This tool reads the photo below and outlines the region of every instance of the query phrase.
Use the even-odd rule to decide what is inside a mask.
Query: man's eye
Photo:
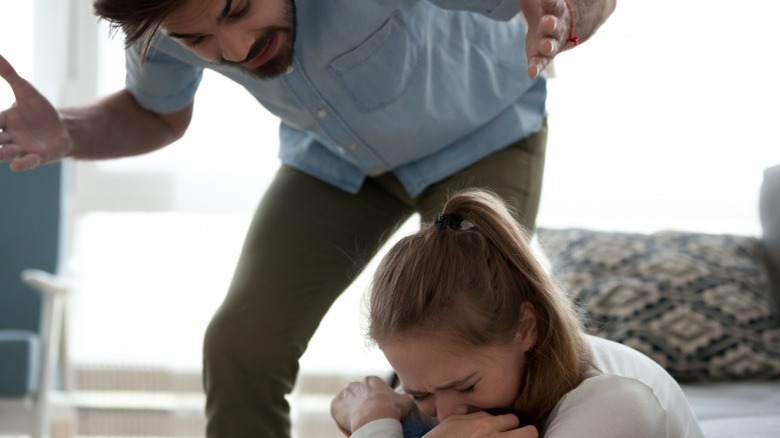
[[[430,395],[426,394],[416,394],[410,396],[416,401],[421,401],[426,399]]]
[[[230,18],[234,19],[236,18],[240,18],[246,15],[249,11],[251,6],[250,2],[246,2],[244,6],[238,10],[230,14]]]

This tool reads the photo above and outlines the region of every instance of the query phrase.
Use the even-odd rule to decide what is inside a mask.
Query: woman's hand
[[[411,397],[405,394],[395,392],[391,387],[380,378],[375,376],[368,376],[361,382],[352,382],[331,401],[331,415],[336,422],[340,430],[347,436],[362,426],[374,420],[386,418],[398,420],[408,416],[417,409],[415,404]]]
[[[11,170],[16,171],[28,170],[44,164],[59,160],[66,156],[73,148],[72,138],[63,124],[57,111],[45,97],[41,94],[26,80],[17,74],[9,62],[0,55],[0,75],[10,86],[17,101],[13,105],[0,113],[0,161],[11,161]]]
[[[485,412],[476,412],[471,414],[461,415],[453,415],[448,417],[426,435],[425,438],[487,438],[491,437],[502,438],[538,438],[538,430],[533,426],[520,427],[520,421],[514,414],[507,414],[494,416]]]

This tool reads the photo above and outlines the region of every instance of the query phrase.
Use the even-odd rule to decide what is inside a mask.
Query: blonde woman
[[[425,421],[431,429],[425,437],[616,437],[702,437],[702,433],[679,386],[668,373],[647,357],[625,346],[584,334],[573,304],[556,287],[532,255],[526,235],[499,199],[488,192],[471,190],[453,195],[436,221],[396,244],[383,260],[374,278],[370,294],[368,334],[383,352],[400,379],[401,391],[395,391],[377,377],[369,377],[342,390],[331,403],[331,413],[341,431],[353,437],[404,437],[403,421]]]

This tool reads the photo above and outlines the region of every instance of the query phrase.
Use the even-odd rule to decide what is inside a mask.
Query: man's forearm
[[[191,106],[175,114],[163,116],[141,108],[127,91],[121,91],[107,97],[93,105],[60,109],[60,116],[73,140],[73,148],[68,156],[79,159],[109,159],[143,154],[158,149],[171,143],[181,137],[188,126],[191,114]]]
[[[596,31],[607,19],[615,9],[617,0],[567,0],[573,12],[574,34],[578,37],[580,42],[583,42],[590,38]]]

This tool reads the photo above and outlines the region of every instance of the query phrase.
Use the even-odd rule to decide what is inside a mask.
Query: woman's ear
[[[537,339],[537,320],[534,306],[530,302],[526,302],[521,305],[520,312],[520,321],[516,336],[524,353],[526,352],[535,346]]]

